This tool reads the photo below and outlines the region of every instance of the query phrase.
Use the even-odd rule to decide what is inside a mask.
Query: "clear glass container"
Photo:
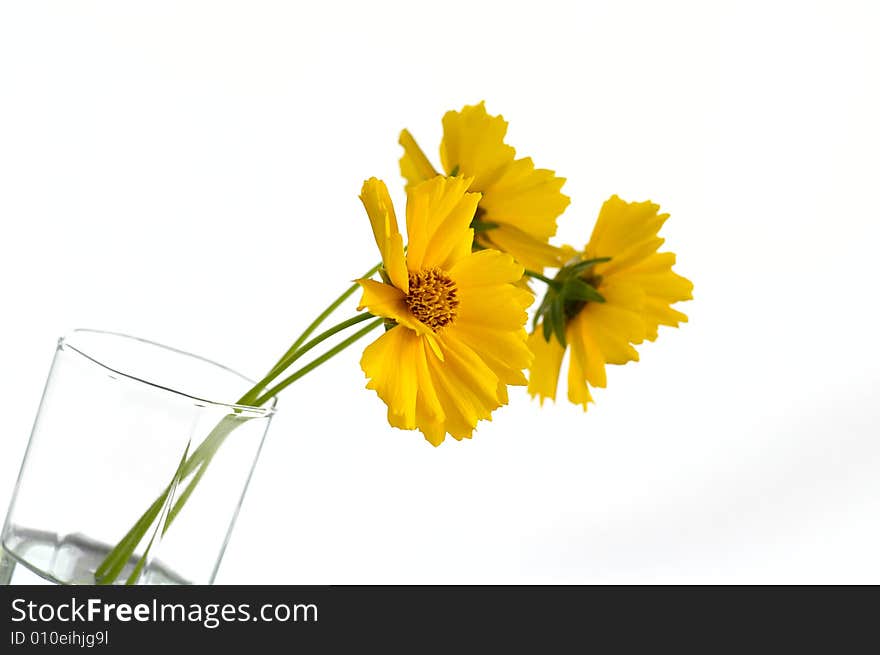
[[[231,404],[255,383],[235,371],[195,355],[129,336],[92,330],[77,330],[59,341],[3,529],[0,556],[0,584],[47,582],[59,584],[92,584],[109,581],[98,567],[149,508],[158,508],[133,553],[118,562],[119,573],[112,578],[112,583],[161,584],[210,584],[214,580],[275,408]]]

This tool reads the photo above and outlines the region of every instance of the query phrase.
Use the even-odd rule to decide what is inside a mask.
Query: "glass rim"
[[[70,340],[78,334],[93,334],[119,337],[161,348],[165,350],[195,359],[230,373],[254,385],[256,381],[229,367],[204,357],[176,348],[147,339],[119,332],[87,328],[76,328],[58,339],[58,347],[71,350],[93,363],[113,373],[132,381],[152,387],[184,398],[211,406],[246,412],[262,417],[270,416],[276,412],[277,399],[273,397],[269,406],[264,407],[217,401],[193,395],[122,371],[100,360],[94,356],[84,351],[81,346],[72,344]]]

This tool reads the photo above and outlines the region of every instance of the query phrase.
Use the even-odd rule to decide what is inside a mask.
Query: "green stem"
[[[279,361],[268,374],[242,397],[238,404],[254,404],[261,391],[279,375],[303,355],[328,338],[351,326],[369,319],[373,316],[367,313],[350,318],[326,330],[297,350],[289,351],[285,358]]]
[[[112,584],[127,563],[146,533],[153,524],[163,508],[171,490],[170,485],[142,515],[129,531],[108,554],[95,572],[96,582],[100,584]],[[179,480],[185,479],[199,466],[198,473],[191,481],[183,496],[179,498],[169,514],[165,526],[166,531],[178,513],[194,488],[214,454],[233,429],[247,420],[232,414],[227,416],[216,426],[195,451],[188,456],[179,469]]]
[[[106,557],[95,573],[98,584],[112,584],[122,571],[146,534],[165,508],[167,513],[162,523],[162,535],[168,529],[181,510],[200,481],[218,449],[235,427],[247,420],[231,413],[221,421],[192,453],[181,462],[175,477],[174,484],[168,486]],[[382,323],[384,319],[378,318],[313,361],[265,393],[252,404],[260,407],[280,391],[333,357]],[[365,312],[342,322],[320,334],[294,353],[285,367],[291,364],[304,354],[332,336],[352,326],[375,317]],[[192,475],[191,479],[182,493],[171,506],[165,507],[171,500],[169,496],[174,488]],[[144,554],[139,560],[134,573],[127,581],[127,585],[133,583],[153,542],[152,538]],[[240,405],[251,396],[259,396],[256,386],[241,398]]]
[[[354,283],[334,301],[313,321],[293,344],[290,350],[296,350],[332,312],[357,290],[358,284]],[[382,267],[381,261],[363,275],[358,279],[369,279]]]
[[[377,318],[377,319],[329,350],[325,353],[307,365],[298,370],[267,391],[256,400],[256,405],[260,406],[276,395],[282,390],[314,369],[321,365],[383,323],[385,318]]]
[[[138,581],[143,570],[148,560],[150,551],[156,539],[157,535],[161,538],[165,533],[169,525],[169,513],[171,509],[171,504],[181,479],[181,473],[184,465],[187,459],[190,443],[189,441],[180,461],[179,465],[165,493],[166,499],[163,503],[162,511],[164,515],[156,524],[151,538],[145,549],[125,583],[127,585],[133,585]]]
[[[248,404],[254,400],[261,390],[274,380],[293,360],[287,361],[314,331],[346,300],[356,291],[359,285],[354,283],[320,313],[290,347],[287,351],[278,361],[264,378],[240,400],[240,404]],[[381,262],[373,267],[358,279],[369,279],[381,268]]]
[[[169,513],[165,529],[171,524],[185,504],[204,474],[214,455],[228,435],[232,432],[238,420],[233,414],[225,418],[209,435],[186,462],[182,471],[182,479],[186,478],[198,468],[192,479]],[[291,364],[304,354],[328,338],[347,328],[372,318],[372,314],[362,314],[346,320],[327,330],[297,351],[284,368]],[[309,370],[313,369],[358,339],[374,328],[368,327],[346,340],[311,364]],[[284,386],[280,387],[270,395],[266,394],[254,404],[259,406],[264,404]],[[258,384],[246,394],[243,399],[252,394],[257,395]],[[305,375],[306,371],[299,376]]]
[[[559,286],[557,281],[551,279],[547,277],[540,273],[526,269],[523,274],[527,276],[541,281],[545,283],[549,286],[553,288],[557,288]]]
[[[162,511],[166,510],[162,524],[162,535],[168,529],[183,507],[198,484],[220,446],[237,425],[247,420],[237,415],[238,409],[236,413],[226,416],[192,453],[181,462],[174,480],[144,513],[129,531],[111,551],[95,572],[96,580],[99,584],[112,584],[116,579]],[[236,404],[261,406],[291,384],[333,357],[382,323],[384,319],[377,319],[261,395],[261,391],[303,355],[327,339],[352,326],[375,317],[367,313],[358,315],[329,328],[307,343],[305,341],[329,315],[357,290],[358,285],[354,284],[329,305],[306,329],[265,377],[239,399]],[[134,572],[126,582],[132,584],[142,568],[153,541],[151,538],[146,551],[139,560]],[[168,498],[175,488],[192,475],[191,479],[181,495],[171,504],[173,498]],[[380,269],[380,263],[361,277],[370,278]]]

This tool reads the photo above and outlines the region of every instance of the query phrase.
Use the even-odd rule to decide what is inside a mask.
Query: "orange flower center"
[[[460,302],[457,297],[457,288],[455,284],[445,272],[438,268],[430,268],[413,273],[409,272],[409,291],[405,298],[405,303],[414,317],[435,331],[451,324],[455,319]]]

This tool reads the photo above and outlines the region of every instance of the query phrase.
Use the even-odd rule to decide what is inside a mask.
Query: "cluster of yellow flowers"
[[[613,195],[602,207],[585,249],[549,244],[570,198],[560,192],[565,181],[550,170],[536,168],[530,158],[516,158],[515,149],[504,142],[508,124],[499,116],[489,116],[482,103],[445,114],[440,156],[445,174],[438,173],[406,129],[401,134],[401,172],[407,181],[406,246],[386,185],[373,177],[364,183],[361,195],[382,261],[312,321],[273,368],[235,404],[260,406],[380,325],[386,332],[366,348],[360,361],[369,383],[386,405],[391,426],[420,432],[437,447],[448,434],[457,439],[470,438],[478,422],[508,402],[508,385],[527,386],[532,397],[555,399],[562,359],[569,344],[568,399],[585,407],[592,399],[588,388],[606,386],[605,364],[622,364],[639,359],[633,345],[657,338],[659,325],[676,326],[688,318],[670,305],[691,298],[692,283],[672,271],[675,254],[657,252],[664,241],[657,234],[668,216],[651,202],[628,203]],[[96,571],[96,583],[114,583],[166,506],[163,533],[182,509],[221,445],[240,422],[233,413],[222,420],[191,454],[187,448],[171,483],[111,551]],[[363,291],[358,310],[367,310],[309,338],[359,285]],[[364,327],[284,378],[291,365],[335,335],[364,322]],[[546,292],[535,311],[531,336],[526,332],[527,314],[535,299],[529,279],[547,284]],[[126,583],[133,585],[145,565],[151,540]],[[172,491],[180,484],[186,487],[176,500]]]
[[[658,251],[664,240],[657,235],[667,217],[651,202],[626,202],[614,195],[603,204],[588,244],[581,250],[549,243],[570,200],[560,191],[565,181],[550,170],[536,168],[530,158],[517,158],[514,148],[504,142],[508,123],[500,116],[490,116],[482,103],[445,114],[440,154],[444,174],[437,171],[406,129],[400,134],[402,176],[407,180],[406,247],[386,185],[375,178],[365,181],[361,195],[382,260],[381,280],[358,279],[363,292],[359,308],[385,319],[386,332],[364,350],[361,365],[372,388],[387,405],[389,424],[400,429],[420,430],[431,444],[439,445],[448,434],[457,439],[470,437],[477,423],[508,402],[507,385],[527,385],[530,395],[554,399],[565,348],[571,347],[568,372],[568,399],[585,407],[592,400],[589,388],[606,386],[605,365],[639,360],[633,345],[657,338],[659,325],[676,326],[688,318],[670,305],[691,298],[692,283],[672,271],[675,254]],[[526,333],[527,311],[536,297],[523,281],[529,277],[547,284],[547,292],[537,309],[531,335]],[[543,275],[546,268],[557,269],[553,278]]]

